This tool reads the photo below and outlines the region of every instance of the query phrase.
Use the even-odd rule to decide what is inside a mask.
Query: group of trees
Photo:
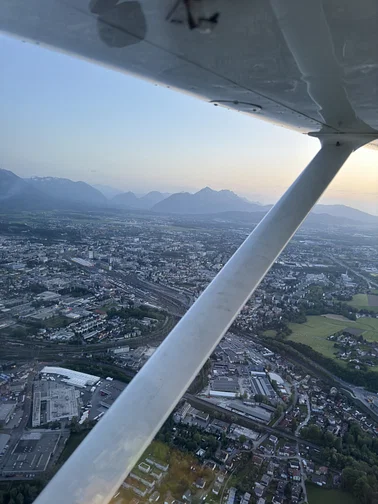
[[[310,346],[301,343],[290,341],[286,341],[285,345],[290,346],[297,350],[302,354],[308,357],[313,361],[319,364],[329,371],[347,382],[358,386],[362,386],[369,390],[369,391],[378,392],[378,373],[369,370],[361,369],[357,370],[353,367],[344,367],[334,360],[326,357],[312,349]]]
[[[10,483],[0,483],[0,504],[31,504],[42,490],[43,486],[42,482],[36,480],[29,483],[14,482]]]
[[[195,394],[199,392],[205,388],[209,381],[209,378],[208,378],[211,366],[210,360],[207,360],[203,367],[202,368],[189,387],[188,390],[190,393]]]
[[[165,312],[149,306],[143,305],[136,307],[123,308],[118,310],[113,307],[107,311],[109,318],[115,317],[119,317],[123,319],[133,318],[141,320],[145,317],[156,318],[154,319],[163,320],[167,314]]]
[[[288,356],[299,362],[304,364],[308,369],[316,369],[317,374],[322,374],[323,378],[333,381],[332,374],[352,384],[365,387],[368,391],[378,392],[378,373],[363,368],[358,370],[353,367],[345,367],[341,365],[336,361],[317,352],[307,345],[297,342],[286,340],[279,338],[274,339],[270,338],[264,338],[266,345],[273,350],[278,352],[283,356]]]
[[[130,376],[124,372],[121,368],[116,368],[113,366],[101,363],[102,362],[95,362],[88,360],[88,362],[84,361],[72,361],[62,364],[66,367],[73,370],[82,372],[90,374],[104,378],[110,376],[120,381],[127,383],[130,381]]]
[[[253,456],[252,452],[244,453],[241,460],[236,473],[236,480],[235,485],[238,490],[243,493],[248,492],[254,495],[255,484],[258,479],[260,471],[257,465],[252,462]]]
[[[156,437],[157,440],[165,443],[172,447],[177,448],[183,451],[194,453],[201,448],[205,450],[205,458],[214,457],[215,454],[219,446],[223,447],[227,447],[227,441],[224,435],[222,436],[220,441],[213,435],[207,433],[202,429],[196,426],[192,425],[177,424],[175,430],[173,430],[174,426],[172,418],[170,417],[160,430]]]
[[[358,424],[353,422],[349,424],[348,430],[343,437],[337,437],[329,432],[323,432],[319,427],[312,425],[305,427],[301,430],[301,435],[310,441],[323,445],[321,456],[322,461],[327,465],[337,469],[342,470],[342,485],[344,489],[350,492],[363,504],[372,504],[378,502],[378,439],[371,436],[362,430]]]

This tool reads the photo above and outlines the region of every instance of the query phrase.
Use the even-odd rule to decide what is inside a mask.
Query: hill
[[[234,192],[227,190],[216,191],[207,187],[193,194],[186,192],[173,194],[152,207],[153,211],[164,213],[195,214],[206,214],[233,211],[264,211],[264,207],[258,204],[249,202],[243,198],[237,196]]]
[[[81,181],[75,182],[69,179],[53,177],[34,177],[26,180],[27,182],[36,189],[50,197],[56,200],[68,203],[75,203],[86,206],[84,205],[103,207],[107,205],[107,199],[101,192],[90,185]]]
[[[28,210],[44,210],[53,207],[53,200],[32,186],[27,182],[10,171],[8,170],[0,169],[0,209],[3,211]]]
[[[97,184],[91,184],[94,188],[101,192],[106,198],[110,199],[117,195],[121,193],[122,191],[115,188],[107,185]]]
[[[232,212],[240,214],[234,216],[228,215],[227,218],[234,218],[245,221],[261,219],[264,214],[268,212],[272,205],[262,205],[258,203],[252,203],[229,190],[215,191],[207,187],[193,194],[186,192],[173,194],[162,201],[153,206],[152,210],[160,213],[183,214],[219,214],[225,217],[225,213]],[[356,209],[343,205],[316,205],[307,219],[307,223],[348,224],[359,222],[366,224],[378,224],[378,217]],[[249,218],[248,213],[253,213]],[[241,213],[246,213],[246,215],[241,215]]]
[[[378,217],[370,214],[348,206],[344,205],[329,205],[317,204],[314,208],[312,212],[318,214],[323,213],[342,218],[349,219],[366,223],[378,224]]]
[[[110,204],[121,208],[130,209],[139,209],[150,210],[154,205],[159,203],[169,196],[167,193],[162,193],[158,191],[153,191],[141,197],[137,197],[133,192],[130,191],[119,194],[115,196],[111,199]]]

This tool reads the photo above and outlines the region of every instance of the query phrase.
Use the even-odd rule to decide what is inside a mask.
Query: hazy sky
[[[91,183],[105,184],[140,193],[155,189],[169,192],[185,190],[194,191],[206,186],[216,189],[229,189],[263,203],[274,202],[306,165],[319,148],[317,140],[235,112],[229,111],[172,91],[96,65],[0,35],[0,166],[25,177],[34,175],[66,177]],[[362,149],[351,157],[323,198],[323,203],[344,203],[378,215],[378,151]]]

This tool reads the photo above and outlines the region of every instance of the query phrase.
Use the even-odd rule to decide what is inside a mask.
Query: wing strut
[[[98,424],[93,429],[36,500],[34,504],[104,504],[109,502],[173,409],[244,305],[314,205],[338,172],[353,150],[370,140],[340,135],[336,138],[331,135],[322,141],[321,149],[298,178],[253,231],[172,331]]]

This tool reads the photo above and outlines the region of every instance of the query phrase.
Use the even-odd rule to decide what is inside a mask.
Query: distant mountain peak
[[[40,191],[51,197],[62,201],[73,202],[80,205],[102,206],[106,206],[106,198],[102,193],[90,185],[82,181],[78,181],[76,182],[66,178],[54,177],[33,177],[25,180]]]
[[[222,190],[218,191],[214,190],[209,187],[206,187],[193,194],[189,193],[177,193],[170,196],[154,206],[153,210],[160,212],[187,214],[198,214],[217,213],[227,211],[260,211],[264,208],[253,204],[240,197],[230,190]]]
[[[151,209],[154,205],[160,202],[165,199],[169,195],[161,193],[158,191],[152,191],[139,198],[131,191],[127,191],[119,194],[113,197],[111,201],[114,205],[121,208],[130,209],[142,209],[147,210]]]
[[[216,191],[207,186],[203,188],[195,193],[196,194],[208,194],[215,193]]]

